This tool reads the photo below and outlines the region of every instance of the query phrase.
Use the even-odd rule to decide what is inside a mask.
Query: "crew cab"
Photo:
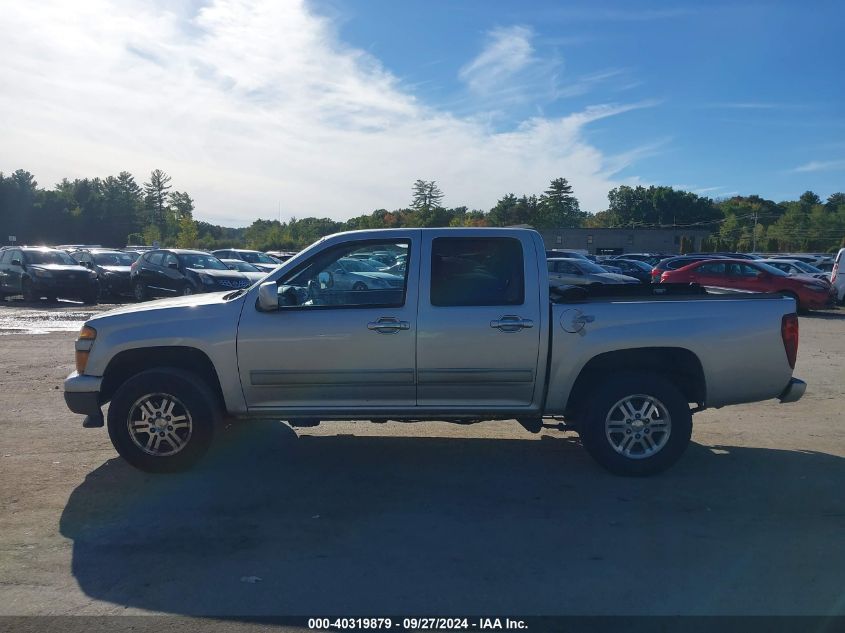
[[[83,427],[103,426],[102,406],[109,402],[107,426],[114,447],[129,462],[142,470],[162,472],[188,468],[204,454],[222,419],[274,418],[299,426],[349,419],[416,421],[436,419],[463,422],[515,419],[532,432],[540,432],[549,416],[578,432],[587,451],[614,473],[640,475],[662,471],[678,459],[690,441],[694,411],[774,398],[790,403],[802,397],[806,384],[792,376],[799,341],[795,300],[778,295],[710,295],[699,286],[626,284],[591,287],[550,287],[542,237],[527,229],[455,228],[356,231],[326,237],[300,253],[251,288],[155,301],[100,314],[86,322],[76,343],[77,370],[64,383],[65,400],[71,411],[87,415]],[[339,261],[378,249],[398,253],[407,263],[398,283],[360,289],[339,279]]]

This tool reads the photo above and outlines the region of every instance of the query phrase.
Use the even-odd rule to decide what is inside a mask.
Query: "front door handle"
[[[524,319],[515,315],[504,315],[499,320],[490,320],[490,327],[505,332],[517,332],[523,329],[533,328],[533,321],[530,319]]]
[[[407,321],[402,321],[394,317],[381,317],[376,321],[367,323],[367,328],[372,331],[375,331],[381,334],[395,334],[402,330],[410,330],[410,323]]]

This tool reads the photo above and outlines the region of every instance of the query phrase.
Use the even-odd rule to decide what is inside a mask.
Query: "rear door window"
[[[520,305],[524,303],[525,290],[523,249],[519,240],[512,238],[435,238],[432,243],[430,302],[434,306],[494,306]]]

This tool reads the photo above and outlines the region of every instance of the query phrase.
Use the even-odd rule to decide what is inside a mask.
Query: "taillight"
[[[832,269],[831,279],[831,283],[835,282],[837,278],[839,267],[839,262],[837,261],[834,265]]]
[[[652,279],[659,278],[661,275],[661,271],[657,268],[653,268],[651,272],[651,275]]]
[[[794,313],[783,316],[781,330],[783,342],[788,362],[791,368],[794,369],[796,362],[799,338],[799,326],[797,314]]]

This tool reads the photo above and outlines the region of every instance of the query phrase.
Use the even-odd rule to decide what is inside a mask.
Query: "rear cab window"
[[[439,307],[460,306],[506,306],[523,304],[525,299],[524,259],[522,244],[518,239],[508,237],[484,238],[459,238],[439,237],[432,240],[430,301],[431,305]]]

